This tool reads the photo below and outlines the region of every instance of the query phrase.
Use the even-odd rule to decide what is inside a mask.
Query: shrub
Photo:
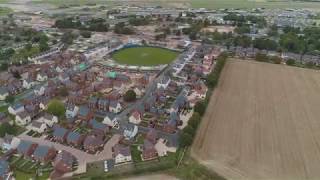
[[[183,133],[185,133],[191,135],[193,137],[195,135],[196,131],[197,130],[193,127],[189,125],[187,126],[183,129]]]
[[[124,98],[124,100],[127,102],[131,102],[136,100],[136,94],[133,90],[129,90],[125,93]]]
[[[194,107],[194,111],[199,113],[200,116],[203,116],[206,110],[207,105],[205,101],[199,101],[199,103],[198,101]]]
[[[294,59],[290,59],[286,61],[286,64],[290,66],[296,65],[294,64],[296,63]]]
[[[282,60],[280,57],[276,56],[272,56],[271,58],[270,56],[270,61],[276,64],[281,64]]]
[[[257,53],[255,57],[255,60],[261,62],[268,62],[268,58],[266,54],[258,53]]]
[[[191,145],[193,141],[193,137],[189,134],[185,133],[181,133],[183,134],[180,136],[180,147],[186,147]]]
[[[51,100],[48,105],[48,109],[47,111],[52,114],[56,116],[60,117],[64,116],[65,112],[65,107],[63,103],[61,101],[57,100]]]

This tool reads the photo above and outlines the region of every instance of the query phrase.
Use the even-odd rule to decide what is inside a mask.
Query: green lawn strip
[[[136,145],[132,145],[131,148],[131,154],[133,162],[138,163],[136,162],[140,162],[142,161],[141,156],[141,151],[138,150],[138,147],[140,146]]]
[[[0,108],[0,112],[4,112],[4,113],[8,111],[8,106],[1,106]]]
[[[167,49],[155,47],[134,47],[130,48],[126,48],[118,51],[113,54],[112,57],[115,61],[121,64],[131,65],[144,66],[153,66],[163,64],[167,64],[171,62],[177,58],[178,54],[178,52]]]
[[[26,173],[18,170],[14,170],[14,175],[16,179],[17,180],[28,180],[33,178],[34,176],[35,178],[35,174]]]
[[[5,7],[0,7],[0,16],[4,16],[8,14],[13,12],[12,9]],[[0,4],[1,2],[3,0],[0,0]]]

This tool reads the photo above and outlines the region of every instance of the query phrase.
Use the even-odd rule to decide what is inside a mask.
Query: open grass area
[[[8,106],[1,106],[0,108],[0,112],[7,112],[8,110]]]
[[[126,48],[118,51],[113,54],[112,57],[115,61],[121,64],[133,65],[144,66],[153,66],[163,64],[167,64],[171,62],[177,58],[178,54],[179,53],[168,49],[153,47],[133,47],[131,48]]]
[[[0,16],[4,16],[12,12],[12,9],[4,7],[0,7]],[[1,2],[1,0],[0,0],[0,4]]]

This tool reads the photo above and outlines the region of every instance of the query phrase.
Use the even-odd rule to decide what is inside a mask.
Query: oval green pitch
[[[115,52],[112,55],[113,60],[120,64],[132,65],[139,66],[154,66],[159,65],[168,64],[175,60],[179,54],[178,52],[171,50],[163,48],[155,47],[131,47],[129,48],[125,48]]]

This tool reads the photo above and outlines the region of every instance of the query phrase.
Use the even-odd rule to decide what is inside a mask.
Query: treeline
[[[150,24],[151,20],[151,18],[149,17],[131,17],[129,20],[129,24],[133,25],[134,26],[144,26]]]
[[[118,34],[122,34],[129,35],[134,34],[134,30],[130,27],[125,25],[125,23],[120,23],[116,24],[114,28],[114,32]]]
[[[282,64],[280,63],[284,62],[281,57],[275,56],[268,56],[265,54],[261,53],[257,53],[255,57],[255,60],[260,62],[264,62],[278,64]],[[293,59],[289,59],[285,61],[285,64],[291,66],[302,67],[302,68],[319,69],[320,67],[318,65],[311,61],[307,62],[308,63],[303,63],[299,61],[297,61]]]
[[[75,29],[92,31],[101,32],[105,32],[109,31],[109,24],[107,23],[105,19],[99,18],[93,18],[90,20],[82,23],[79,18],[69,18],[71,17],[67,18],[60,19],[56,21],[54,26],[58,28],[65,29]]]
[[[205,113],[210,97],[210,93],[216,86],[218,82],[221,73],[228,57],[227,53],[223,53],[217,58],[217,62],[215,66],[213,71],[209,74],[206,80],[207,80],[207,84],[209,88],[209,92],[207,95],[206,99],[197,103],[196,104],[194,108],[194,112],[191,118],[189,119],[188,124],[182,131],[182,133],[180,137],[180,147],[183,148],[192,145],[197,130],[200,124],[202,118]]]
[[[265,27],[267,24],[267,22],[264,17],[260,16],[256,16],[250,15],[246,16],[242,15],[239,15],[235,13],[231,13],[227,15],[222,18],[226,21],[233,21],[234,23],[234,25],[241,26],[245,24],[251,23],[259,25],[257,26],[259,27]]]

